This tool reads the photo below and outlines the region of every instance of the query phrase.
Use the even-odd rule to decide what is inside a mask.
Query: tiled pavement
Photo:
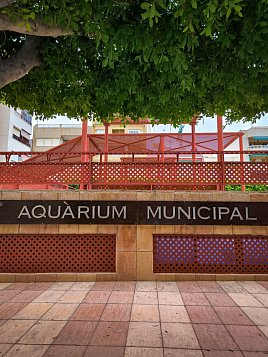
[[[26,283],[0,284],[0,357],[41,357],[65,357],[69,356],[80,357],[240,357],[268,357],[268,282],[225,282],[201,281],[199,282],[126,282]]]

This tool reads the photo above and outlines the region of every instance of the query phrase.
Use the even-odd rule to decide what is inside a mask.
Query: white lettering
[[[110,213],[110,206],[107,206],[106,209],[106,215],[102,215],[101,212],[101,207],[99,206],[97,206],[97,212],[98,218],[105,219],[109,217]]]
[[[235,217],[237,217],[241,220],[243,220],[243,218],[238,208],[236,206],[233,210],[232,214],[231,215],[230,220],[231,220]]]
[[[66,210],[64,211],[61,218],[62,218],[62,219],[66,217],[64,216],[71,216],[74,220],[75,216],[70,206],[68,206],[64,209]]]
[[[61,211],[61,206],[57,206],[57,214],[53,216],[52,213],[52,207],[50,204],[48,207],[48,211],[47,213],[49,218],[55,219],[60,217]]]
[[[45,207],[41,205],[36,205],[38,206],[33,207],[32,211],[31,214],[32,212],[32,217],[35,218],[46,218],[46,209]],[[38,210],[41,210],[40,213],[35,212]]]
[[[123,213],[123,219],[126,219],[126,206],[124,206],[122,207],[120,212],[118,212],[117,207],[113,206],[112,207],[112,216],[113,220],[115,217],[115,213],[116,213],[118,218],[120,218],[120,217]]]
[[[78,219],[82,218],[81,217],[81,215],[85,215],[85,216],[88,220],[89,216],[88,214],[89,210],[89,207],[87,206],[78,206]]]
[[[21,216],[27,216],[27,218],[31,218],[31,216],[27,206],[26,205],[22,207],[21,211],[18,216],[17,218],[21,218]]]
[[[188,213],[185,211],[180,207],[178,207],[178,219],[181,219],[181,211],[187,219],[191,219],[191,214],[190,207],[188,207]]]
[[[219,220],[222,220],[222,215],[226,215],[230,213],[230,209],[227,207],[218,207],[218,216]]]
[[[205,220],[210,219],[210,216],[209,215],[205,216],[202,216],[201,213],[202,210],[206,210],[210,212],[210,208],[203,206],[201,207],[197,210],[197,214],[199,218]]]
[[[173,210],[172,216],[168,216],[167,213],[167,208],[165,205],[163,208],[163,217],[167,219],[174,219],[175,217],[175,207],[172,207],[172,211]]]
[[[147,206],[147,219],[150,219],[150,215],[154,218],[156,218],[157,213],[158,215],[158,219],[161,219],[161,208],[159,205],[156,209],[154,213],[151,206]]]
[[[257,220],[257,218],[255,217],[249,217],[249,208],[247,207],[245,207],[246,216],[245,219],[248,220]]]

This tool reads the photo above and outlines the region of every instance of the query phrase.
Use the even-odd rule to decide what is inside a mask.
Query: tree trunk
[[[26,75],[31,69],[42,64],[39,54],[39,52],[42,40],[40,37],[28,36],[20,50],[15,54],[8,58],[0,61],[0,88],[2,88],[6,85],[19,79]]]

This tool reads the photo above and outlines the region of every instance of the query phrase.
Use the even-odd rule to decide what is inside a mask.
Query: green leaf
[[[192,8],[197,9],[197,0],[191,0],[191,4]]]

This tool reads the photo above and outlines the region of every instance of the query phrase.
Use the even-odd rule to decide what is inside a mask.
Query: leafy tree
[[[10,105],[34,111],[42,117],[49,117],[55,114],[66,114],[70,117],[82,117],[93,111],[100,118],[111,117],[114,112],[124,116],[157,118],[164,122],[169,118],[175,123],[188,120],[195,114],[200,113],[204,115],[225,114],[230,121],[243,120],[253,121],[268,110],[268,0],[124,0],[0,0],[0,57],[0,100]]]

